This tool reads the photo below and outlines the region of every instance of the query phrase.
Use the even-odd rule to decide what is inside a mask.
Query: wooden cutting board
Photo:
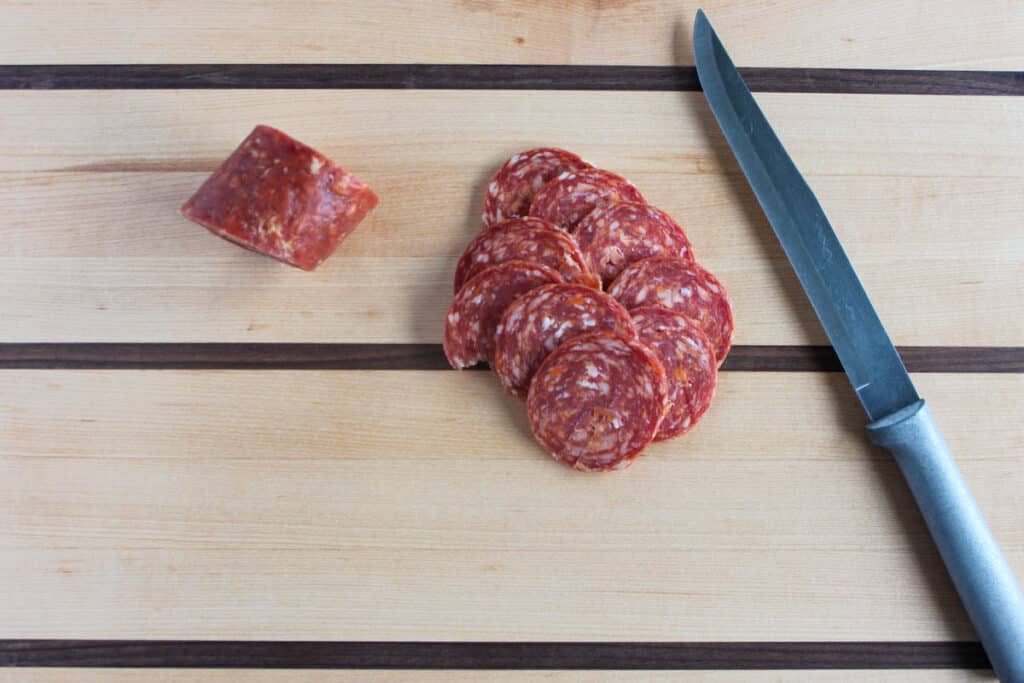
[[[325,662],[431,668],[511,660],[526,668],[607,668],[854,668],[982,666],[984,659],[969,624],[895,465],[864,439],[864,418],[816,320],[693,80],[685,35],[696,4],[643,2],[252,3],[11,3],[0,5],[0,63],[0,76],[0,511],[0,662],[83,664],[68,639],[259,640],[287,666]],[[712,2],[703,5],[739,64],[751,65],[758,100],[820,198],[1019,576],[1024,576],[1024,321],[1024,90],[1024,8],[1013,4],[933,8],[927,3]],[[690,437],[656,445],[628,472],[586,477],[559,466],[534,445],[522,407],[486,373],[445,371],[439,337],[456,258],[478,227],[484,183],[506,156],[537,144],[562,146],[632,179],[652,202],[680,219],[703,260],[729,288],[736,313],[736,343],[711,412]],[[329,155],[375,188],[382,205],[319,271],[303,273],[234,247],[179,217],[176,209],[257,122],[274,125]],[[159,665],[191,651],[170,643],[166,656],[137,643],[104,649],[92,665]],[[403,641],[488,641],[480,654],[444,649],[402,660]],[[514,654],[520,641],[599,643],[589,649]],[[328,680],[464,680],[451,673],[372,677],[358,670]],[[83,670],[25,670],[9,680],[85,680]],[[334,660],[286,648],[293,640],[331,641]],[[265,667],[258,652],[190,662]],[[344,654],[366,640],[387,642],[376,661]],[[769,672],[707,675],[707,680],[777,680],[788,673]],[[657,648],[623,651],[613,641],[674,644],[660,660]],[[95,680],[152,680],[157,671],[127,671]],[[815,680],[890,680],[842,671]],[[58,639],[47,651],[17,642],[25,638]],[[642,680],[619,673],[594,674],[593,680]],[[598,65],[591,72],[529,65]],[[514,680],[564,680],[522,671]],[[613,90],[587,90],[590,77]]]

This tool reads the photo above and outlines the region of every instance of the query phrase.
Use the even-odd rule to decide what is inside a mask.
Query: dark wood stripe
[[[275,344],[219,343],[180,344],[166,343],[106,343],[31,344],[0,344],[0,369],[176,369],[285,370],[441,370],[449,368],[440,344]]]
[[[698,91],[700,87],[694,67],[684,66],[408,64],[169,64],[139,65],[0,65],[0,89],[62,90],[67,89],[499,89],[526,90]],[[1024,72],[793,68],[765,68],[749,67],[740,69],[752,90],[764,92],[842,93],[1024,96]]]
[[[444,370],[449,368],[439,344],[278,344],[210,343],[189,344],[159,343],[0,343],[0,369],[176,369],[283,370]],[[910,372],[993,373],[1024,373],[1024,347],[936,347],[910,346],[899,349]],[[729,371],[839,372],[842,368],[831,346],[735,346],[721,369]]]
[[[0,667],[158,667],[303,669],[595,669],[620,670],[747,669],[982,669],[990,667],[981,645],[974,642],[818,642],[610,643],[371,642],[331,642],[47,640],[0,640]]]

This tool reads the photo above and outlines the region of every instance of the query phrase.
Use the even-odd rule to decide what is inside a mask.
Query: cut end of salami
[[[606,293],[578,284],[553,284],[536,288],[523,295],[507,308],[497,329],[494,368],[502,384],[511,393],[525,401],[533,377],[537,369],[548,355],[565,341],[579,335],[601,331],[614,333],[628,339],[636,339],[636,334],[629,312]]]
[[[692,248],[686,234],[678,223],[666,213],[650,205],[634,202],[611,202],[594,210],[581,220],[573,235],[582,252],[589,268],[599,276],[605,285],[610,284],[621,271],[634,262],[651,257],[672,257],[693,261]]]
[[[541,218],[561,227],[569,232],[573,232],[580,221],[593,210],[608,203],[621,201],[647,203],[638,189],[622,176],[601,169],[591,168],[579,171],[562,173],[542,188],[533,199],[529,211],[529,215]]]
[[[468,245],[457,265],[454,280],[454,291],[458,291],[464,283],[486,267],[511,260],[523,260],[548,266],[560,273],[566,282],[576,282],[599,289],[601,282],[587,267],[582,255],[572,238],[555,226],[538,218],[517,218],[504,221],[478,234]]]
[[[717,366],[711,342],[696,321],[680,313],[658,306],[648,306],[631,310],[633,321],[640,341],[653,351],[662,363],[666,374],[668,390],[668,408],[654,440],[659,441],[684,434],[694,427],[711,405],[717,382]]]
[[[500,168],[487,187],[482,220],[487,227],[507,219],[527,215],[534,195],[548,182],[562,173],[590,168],[589,164],[573,153],[557,148],[537,148],[515,154]]]
[[[496,329],[506,308],[519,297],[532,289],[543,285],[562,282],[561,275],[544,265],[518,260],[512,260],[486,268],[467,282],[456,295],[446,315],[443,346],[445,354],[452,367],[460,369],[493,359]]]
[[[581,471],[607,471],[626,467],[652,442],[662,421],[667,405],[667,386],[664,368],[653,352],[641,343],[610,333],[600,332],[576,337],[564,343],[548,356],[535,375],[527,399],[528,415],[536,440],[559,461]]]
[[[227,240],[305,270],[313,270],[333,253],[340,244],[378,204],[378,197],[369,187],[319,152],[271,127],[259,125],[181,208],[182,215]]]
[[[609,289],[609,293],[629,310],[643,306],[661,306],[683,314],[695,320],[700,325],[712,344],[718,367],[723,362],[731,346],[734,328],[733,315],[725,288],[713,275],[698,264],[674,258],[649,258],[636,262],[624,269]]]

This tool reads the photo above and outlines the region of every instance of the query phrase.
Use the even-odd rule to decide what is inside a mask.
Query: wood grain
[[[529,0],[459,0],[410,4],[399,0],[324,2],[305,0],[284,5],[268,0],[219,2],[215,7],[197,0],[140,4],[129,1],[47,3],[43,0],[7,1],[0,8],[6,20],[0,24],[0,62],[13,64],[68,63],[237,63],[258,62],[621,64],[665,65],[692,64],[688,38],[696,9],[703,6],[739,64],[804,67],[810,65],[833,67],[1023,69],[1024,61],[1019,37],[1024,31],[1024,12],[1018,3],[994,0],[966,3],[949,0],[923,5],[919,2],[786,0],[779,2],[737,3],[726,0],[647,0],[643,2],[582,0],[554,3]]]
[[[893,640],[900,641],[973,640],[972,631],[894,463],[865,443],[862,415],[841,375],[818,373],[725,373],[715,407],[690,437],[655,446],[639,464],[620,475],[587,477],[563,469],[535,447],[519,402],[503,396],[488,374],[443,372],[134,372],[8,370],[0,404],[0,507],[0,585],[10,589],[0,606],[0,638],[94,638],[562,641],[747,641]],[[1017,503],[1024,478],[1017,456],[1024,444],[1016,417],[1024,392],[1022,375],[920,375],[916,377],[1013,566],[1024,570],[1024,532]]]
[[[0,681],[128,680],[713,680],[980,680],[989,671],[815,671],[811,667],[981,667],[983,655],[893,462],[865,444],[858,410],[836,362],[696,88],[688,36],[696,1],[447,2],[169,2],[0,0],[0,318],[0,625],[0,664],[55,666],[790,667],[770,672],[396,671],[303,672],[195,669],[2,669]],[[702,2],[795,158],[818,191],[912,370],[960,372],[916,375],[1015,568],[1024,569],[1020,498],[1024,243],[1020,229],[1024,101],[1024,88],[1024,6],[1003,2],[841,2]],[[487,373],[441,373],[436,344],[454,258],[477,224],[481,186],[508,153],[537,144],[565,145],[636,180],[652,201],[682,218],[704,259],[730,286],[742,330],[714,411],[687,440],[658,446],[634,469],[615,477],[577,477],[556,466],[535,447],[518,403],[500,395]],[[379,190],[385,203],[323,271],[302,276],[221,243],[175,216],[177,206],[257,121],[278,125],[337,158]]]
[[[274,122],[372,179],[382,171],[424,175],[459,171],[484,176],[524,143],[562,144],[596,163],[626,174],[739,174],[701,93],[632,92],[613,97],[601,92],[524,92],[353,90],[340,91],[0,91],[0,105],[6,116],[0,171],[59,170],[103,171],[138,170],[211,171],[258,121]],[[810,175],[1017,178],[1022,174],[1016,153],[1024,135],[1015,125],[1024,109],[1022,98],[882,96],[763,93],[758,100],[803,171]]]
[[[0,369],[150,369],[313,370],[446,370],[450,367],[439,344],[170,344],[165,343],[113,344],[72,343],[68,344],[0,344]],[[902,347],[898,349],[909,372],[982,373],[1024,373],[1024,347],[948,347]],[[734,346],[721,368],[723,372],[746,371],[807,372],[812,371],[841,372],[843,367],[831,346]],[[471,370],[485,370],[487,365],[478,365]]]
[[[568,643],[312,642],[206,641],[65,641],[0,641],[0,666],[104,666],[217,668],[310,669],[352,668],[371,669],[473,669],[652,670],[807,669],[940,668],[985,669],[990,665],[979,643],[833,642],[782,643],[772,642],[726,643],[640,643],[636,642]]]
[[[825,337],[698,94],[628,93],[611,100],[593,93],[362,92],[233,92],[229,100],[221,92],[148,92],[7,92],[0,95],[10,133],[0,144],[0,207],[13,219],[0,223],[0,334],[6,342],[176,342],[437,343],[455,258],[477,227],[481,186],[508,152],[539,143],[563,144],[632,177],[655,203],[682,219],[701,258],[729,287],[739,321],[737,343],[745,345],[822,345]],[[1021,346],[1024,342],[1020,281],[1024,281],[1021,195],[1024,99],[763,95],[765,108],[818,191],[897,344],[920,346]],[[296,273],[222,242],[176,216],[177,206],[246,132],[239,119],[276,123],[341,160],[378,189],[384,204],[323,269],[315,274]],[[916,121],[910,136],[904,121]]]
[[[201,185],[207,172],[167,170],[163,171],[72,171],[0,172],[0,209],[6,217],[0,224],[0,257],[104,257],[115,262],[126,257],[164,256],[190,259],[237,253],[176,213],[178,205]],[[996,268],[1009,250],[1019,248],[1018,218],[1024,211],[1020,177],[958,176],[937,171],[934,176],[887,177],[884,161],[877,176],[838,169],[836,176],[818,172],[808,177],[837,228],[854,239],[846,246],[860,255],[899,257],[898,244],[925,259],[986,259]],[[419,256],[457,258],[479,226],[480,185],[501,161],[489,158],[469,168],[453,162],[435,171],[413,167],[429,159],[391,160],[369,171],[385,201],[345,243],[338,257]],[[633,167],[630,173],[651,201],[677,216],[699,246],[702,259],[734,255],[746,259],[783,257],[751,192],[730,165],[701,172],[701,168],[716,164],[712,149],[697,150],[698,159],[679,158],[679,168],[648,172]],[[636,167],[642,160],[622,160]]]
[[[700,84],[694,67],[581,65],[387,64],[130,64],[126,65],[0,65],[0,89],[62,90],[157,89],[452,89],[647,91],[700,91]],[[755,92],[1024,96],[1024,72],[796,68],[792,69],[745,67],[740,69],[748,86]]]
[[[154,683],[226,683],[240,681],[255,683],[503,683],[693,683],[803,683],[808,680],[824,683],[977,683],[996,680],[987,672],[943,669],[916,670],[865,670],[843,671],[830,670],[716,671],[493,671],[355,670],[341,671],[277,670],[151,669],[112,669],[25,668],[0,670],[0,683]]]

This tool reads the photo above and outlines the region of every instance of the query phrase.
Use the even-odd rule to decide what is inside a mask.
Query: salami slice
[[[711,342],[714,349],[717,365],[721,365],[730,348],[734,329],[733,317],[726,291],[719,281],[710,273],[697,264],[674,258],[660,258],[656,257],[638,261],[625,269],[611,285],[608,292],[628,309],[652,305],[658,305],[684,314],[698,322]]]
[[[443,347],[448,361],[456,369],[472,366],[483,360],[489,361],[493,358],[495,331],[506,308],[517,298],[532,289],[542,285],[561,282],[562,278],[557,272],[543,265],[517,260],[511,260],[485,269],[468,281],[456,295],[446,315]]]
[[[512,217],[526,216],[533,197],[545,184],[562,173],[590,168],[589,164],[573,153],[558,148],[537,148],[514,155],[502,166],[488,185],[482,218],[485,225],[490,226]]]
[[[634,308],[631,313],[640,340],[657,355],[666,372],[669,408],[654,440],[659,441],[686,433],[697,423],[710,406],[717,384],[717,370],[713,348],[710,341],[696,321],[680,313],[658,306]]]
[[[489,266],[511,260],[523,260],[548,266],[560,273],[566,281],[580,283],[590,287],[600,288],[601,284],[597,277],[588,269],[578,248],[572,238],[555,226],[539,219],[524,219],[520,218],[502,222],[478,234],[468,245],[456,268],[454,286],[456,292],[472,277],[481,270]]]
[[[546,220],[561,227],[569,232],[573,232],[580,221],[594,209],[614,201],[626,201],[646,203],[639,190],[623,177],[601,169],[592,168],[580,171],[563,173],[543,187],[532,200],[529,214]]]
[[[547,357],[535,375],[527,398],[527,409],[535,439],[559,461],[581,471],[603,471],[625,468],[652,442],[665,413],[667,402],[667,385],[664,369],[654,353],[641,343],[605,331],[573,338],[561,345]]]
[[[494,367],[504,387],[511,393],[525,400],[534,373],[548,354],[565,341],[580,334],[602,331],[613,332],[628,339],[635,339],[636,335],[629,312],[606,293],[577,284],[553,284],[536,288],[523,295],[507,308],[497,329]]]
[[[686,234],[676,221],[663,211],[647,204],[632,202],[612,202],[596,209],[582,219],[573,235],[591,271],[597,274],[606,286],[628,265],[642,259],[655,256],[675,257],[693,261],[692,248]]]
[[[256,128],[181,208],[181,213],[222,238],[305,270],[313,270],[328,257],[378,203],[378,198],[368,186],[317,151],[273,128],[261,125]]]

